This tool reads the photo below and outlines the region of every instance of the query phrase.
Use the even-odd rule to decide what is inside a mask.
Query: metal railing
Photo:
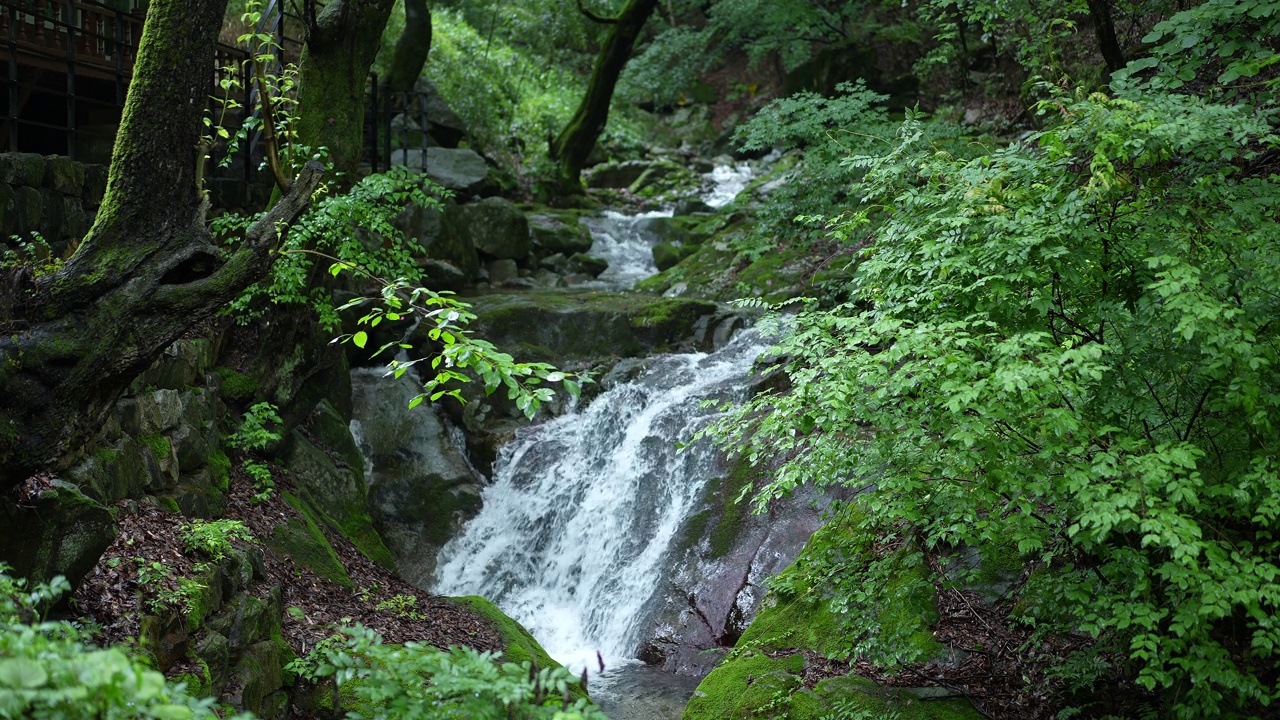
[[[420,91],[392,91],[379,86],[377,74],[370,74],[365,124],[364,159],[374,173],[396,166],[405,166],[422,173],[427,173],[430,121],[428,110],[430,96]]]
[[[0,150],[21,149],[25,127],[28,133],[63,139],[60,153],[76,157],[81,116],[92,117],[96,111],[120,112],[132,71],[143,20],[127,3],[122,9],[84,0],[0,0],[0,47],[7,68],[3,78],[7,109],[0,134]],[[43,101],[34,104],[40,111],[24,114],[23,109],[43,95]]]

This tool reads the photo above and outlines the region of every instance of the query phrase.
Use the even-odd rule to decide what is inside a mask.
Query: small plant
[[[414,595],[397,594],[391,598],[380,602],[375,607],[376,611],[389,612],[399,618],[418,621],[425,619],[425,615],[417,610],[418,597]]]
[[[246,412],[238,430],[228,438],[227,443],[232,448],[248,451],[259,451],[280,440],[281,434],[270,428],[283,425],[283,421],[278,413],[278,409],[270,403],[262,402],[252,406]]]
[[[244,471],[252,480],[257,491],[251,498],[252,504],[259,504],[268,500],[272,497],[275,486],[270,466],[263,462],[252,460],[245,460],[241,466]]]
[[[381,588],[381,584],[376,582],[359,590],[358,595],[362,602],[371,602]]]
[[[32,232],[29,239],[16,235],[10,237],[14,248],[6,249],[0,259],[0,269],[13,269],[24,266],[29,266],[36,277],[50,275],[61,269],[64,263],[63,259],[55,256],[47,240],[39,232]]]
[[[341,629],[343,633],[320,642],[311,653],[290,663],[287,669],[314,683],[332,679],[334,710],[340,714],[339,702],[353,694],[356,701],[374,709],[372,720],[445,718],[462,717],[497,720],[510,717],[553,720],[604,720],[605,716],[587,699],[574,697],[575,677],[563,667],[535,669],[529,662],[498,664],[495,655],[468,648],[454,648],[447,651],[412,642],[401,645],[384,645],[383,638],[371,629],[359,626]],[[350,694],[342,692],[341,686],[354,679]]]
[[[237,431],[228,438],[227,443],[230,447],[243,451],[252,452],[260,451],[280,440],[281,434],[272,428],[283,426],[283,421],[274,405],[265,401],[253,405],[246,412]],[[241,464],[241,468],[252,480],[257,493],[250,500],[255,504],[266,501],[272,496],[275,486],[271,469],[266,463],[255,459],[246,459]]]
[[[255,538],[246,526],[239,520],[224,519],[213,521],[194,520],[180,528],[185,549],[190,552],[202,553],[215,561],[221,561],[232,549],[232,541],[255,542]]]
[[[145,605],[152,612],[158,613],[167,610],[175,610],[185,613],[191,613],[195,599],[206,586],[196,581],[185,578],[176,578],[169,567],[158,561],[150,561],[141,557],[135,557],[134,561],[138,568],[138,587],[146,598]]]

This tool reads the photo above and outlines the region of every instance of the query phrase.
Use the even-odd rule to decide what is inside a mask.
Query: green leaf
[[[367,332],[359,331],[353,335],[352,341],[358,348],[365,348],[368,338]]]
[[[23,689],[34,689],[42,686],[48,681],[48,673],[40,662],[30,658],[19,657],[0,661],[0,685]]]

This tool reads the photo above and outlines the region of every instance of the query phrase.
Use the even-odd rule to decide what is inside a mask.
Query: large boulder
[[[608,163],[595,167],[586,178],[587,185],[592,188],[609,188],[618,189],[630,187],[634,183],[652,166],[652,162],[640,160],[633,160],[619,163]]]
[[[477,317],[472,326],[476,333],[522,359],[543,360],[559,364],[600,358],[641,356],[696,347],[695,330],[702,318],[715,315],[720,310],[716,304],[704,301],[599,292],[572,292],[559,291],[483,295],[471,300]],[[415,334],[412,343],[422,342]]]
[[[558,253],[566,255],[589,252],[593,243],[590,231],[576,216],[564,214],[557,215],[547,214],[535,214],[527,216],[534,248],[547,255]]]
[[[523,260],[529,255],[531,248],[529,224],[523,213],[511,202],[501,198],[488,198],[476,203],[446,208],[444,221],[445,231],[463,237],[477,250],[492,258],[500,259]]]
[[[669,585],[644,636],[640,654],[643,660],[670,673],[700,677],[711,671],[754,618],[766,593],[765,580],[781,572],[797,557],[814,531],[821,526],[821,513],[830,500],[806,488],[770,505],[767,514],[753,514],[748,501],[734,502],[744,488],[764,481],[766,472],[752,467],[743,457],[730,463],[719,460],[720,471],[705,487],[698,511],[688,517],[676,548],[676,560]]]
[[[482,191],[489,183],[489,167],[484,158],[473,150],[441,147],[428,147],[425,151],[419,148],[395,150],[392,154],[391,163],[397,166],[405,166],[415,170],[421,170],[433,181],[446,188],[467,196]]]
[[[103,551],[114,541],[116,532],[112,514],[106,506],[86,496],[74,485],[46,478],[32,478],[19,492],[25,497],[17,504],[8,495],[0,500],[0,561],[10,565],[15,576],[29,578],[36,582],[47,581],[58,575],[65,575],[74,586],[94,567]]]
[[[440,145],[446,148],[456,148],[462,139],[468,135],[468,130],[464,122],[443,98],[435,84],[425,78],[419,78],[415,89],[425,96],[425,108],[428,135]]]
[[[724,717],[769,718],[784,716],[801,720],[817,720],[824,717],[896,717],[905,720],[981,720],[967,699],[937,696],[937,687],[887,687],[855,674],[855,666],[845,675],[833,674],[826,658],[845,649],[852,639],[842,625],[849,608],[834,607],[809,565],[840,551],[849,568],[871,560],[863,554],[872,543],[853,544],[849,540],[857,525],[837,518],[815,533],[793,565],[780,576],[777,588],[765,598],[755,619],[734,645],[736,651],[703,680],[683,713],[684,720],[717,720]],[[902,564],[899,577],[892,580],[903,588],[895,604],[884,607],[857,608],[854,612],[874,614],[873,622],[883,636],[896,638],[904,658],[944,661],[954,652],[937,641],[932,631],[938,618],[934,589],[921,565]],[[828,677],[812,684],[812,673],[821,668]]]
[[[409,403],[421,390],[411,372],[396,380],[383,377],[384,371],[370,369],[353,372],[353,431],[368,466],[369,502],[374,523],[396,561],[401,576],[419,588],[428,589],[432,581],[438,551],[479,508],[483,477],[470,466],[461,447],[455,441],[448,427],[429,404],[410,409]]]

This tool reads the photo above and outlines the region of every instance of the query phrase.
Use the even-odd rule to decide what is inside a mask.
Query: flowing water
[[[741,397],[751,367],[765,346],[756,333],[747,330],[715,352],[650,357],[635,379],[611,386],[584,409],[523,430],[501,451],[491,484],[482,492],[483,509],[439,554],[433,590],[444,595],[484,595],[530,630],[550,655],[576,672],[590,669],[592,695],[613,718],[678,718],[697,680],[672,677],[633,661],[647,617],[672,563],[672,546],[715,470],[715,452],[704,442],[679,450],[713,415],[702,403]],[[654,239],[644,228],[647,218],[671,216],[670,211],[632,215],[610,212],[588,221],[596,241],[591,253],[610,261],[610,270],[600,279],[605,287],[625,288],[656,272],[650,253]],[[751,178],[746,165],[718,168],[710,177],[716,187],[703,199],[715,208],[728,203]],[[610,669],[597,677],[598,658]]]

